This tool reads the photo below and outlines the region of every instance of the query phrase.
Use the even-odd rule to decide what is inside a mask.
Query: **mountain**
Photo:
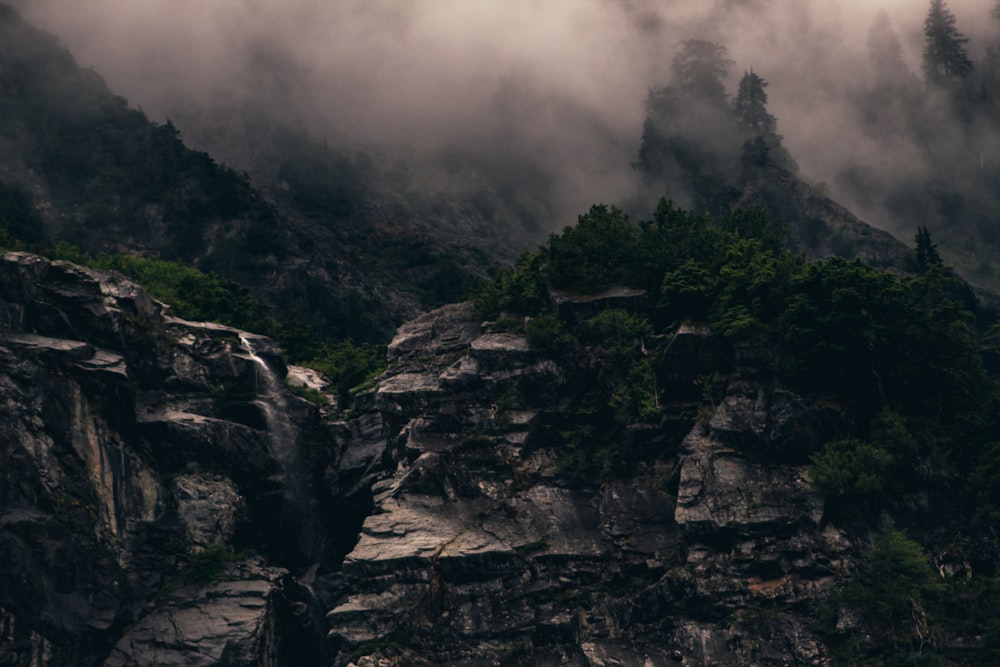
[[[247,175],[217,163],[210,155],[186,147],[173,123],[158,125],[108,90],[96,72],[81,69],[55,39],[25,24],[13,9],[0,7],[0,117],[3,127],[0,146],[6,158],[0,170],[0,201],[27,202],[38,222],[15,229],[26,242],[72,243],[87,253],[134,253],[184,262],[244,284],[271,305],[279,318],[300,323],[315,336],[332,342],[346,338],[384,342],[394,326],[423,309],[460,298],[483,277],[492,260],[457,233],[441,239],[406,216],[390,213],[364,190],[372,169],[286,130],[260,130],[282,146],[283,156],[264,155],[281,181],[267,181],[270,195],[293,188],[288,196],[266,196],[252,186]]]
[[[520,187],[535,176],[464,151],[366,153],[332,148],[272,118],[234,109],[220,132],[190,120],[214,156],[186,148],[174,124],[156,125],[113,94],[59,45],[0,7],[0,225],[0,296],[0,665],[689,665],[979,665],[996,663],[1000,642],[999,446],[996,315],[942,260],[925,229],[916,251],[864,223],[798,175],[773,128],[752,137],[716,99],[720,124],[689,135],[704,114],[674,113],[674,90],[654,91],[638,166],[646,187],[631,209],[597,204],[534,251],[520,253],[547,209]],[[338,340],[384,340],[399,322],[381,364],[371,349]],[[690,210],[661,197],[678,192]]]
[[[995,390],[981,368],[968,313],[949,296],[958,284],[939,268],[908,279],[840,259],[806,265],[767,246],[752,227],[718,238],[724,284],[714,284],[689,265],[661,294],[622,286],[582,295],[560,285],[577,262],[615,284],[628,278],[599,271],[610,250],[594,246],[565,265],[570,249],[599,229],[623,229],[609,210],[598,209],[544,247],[545,265],[529,263],[495,283],[508,310],[484,322],[496,300],[446,306],[402,326],[388,349],[389,370],[343,405],[322,395],[320,375],[286,364],[272,340],[229,327],[180,320],[122,276],[17,252],[0,260],[0,386],[4,407],[0,554],[0,644],[5,665],[678,664],[989,664],[995,648],[997,538],[990,527],[996,506]],[[697,218],[665,206],[649,234],[682,232],[695,248],[717,233]],[[536,300],[511,300],[539,270]],[[708,302],[708,320],[672,320],[677,308],[694,313]],[[767,305],[775,297],[797,304],[781,313]],[[759,280],[734,274],[744,260]]]

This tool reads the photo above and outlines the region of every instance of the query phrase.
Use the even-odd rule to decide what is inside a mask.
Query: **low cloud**
[[[553,209],[563,216],[579,213],[596,201],[617,202],[630,195],[647,91],[668,83],[670,59],[679,42],[694,37],[726,44],[735,65],[726,86],[732,94],[743,70],[752,68],[770,82],[770,109],[806,180],[833,182],[845,164],[862,156],[875,160],[909,160],[907,145],[891,156],[858,128],[849,94],[872,76],[867,58],[866,35],[878,11],[885,11],[900,39],[906,64],[918,73],[926,4],[905,0],[715,0],[482,0],[341,0],[337,2],[260,0],[24,0],[14,3],[28,19],[60,37],[82,65],[94,67],[116,91],[160,121],[179,109],[250,103],[268,108],[275,116],[304,126],[331,145],[350,147],[406,145],[421,149],[453,146],[530,161],[552,182]],[[961,30],[981,44],[995,27],[983,0],[951,0]]]

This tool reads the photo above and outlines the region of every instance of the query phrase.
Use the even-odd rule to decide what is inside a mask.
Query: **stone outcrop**
[[[146,665],[186,667],[224,665],[252,667],[277,667],[285,665],[318,665],[324,663],[323,647],[315,641],[316,630],[311,607],[311,594],[284,570],[242,561],[220,568],[218,580],[189,585],[164,593],[162,604],[141,618],[117,644],[104,664],[108,667],[138,667]]]
[[[0,666],[292,665],[573,665],[588,666],[829,665],[833,657],[814,623],[820,603],[849,579],[866,544],[828,519],[823,501],[808,477],[808,452],[845,430],[839,405],[807,399],[748,368],[701,323],[685,322],[646,338],[642,346],[657,357],[658,417],[618,426],[612,443],[580,428],[602,374],[601,352],[583,344],[554,355],[537,351],[520,332],[472,320],[468,305],[445,306],[402,326],[388,349],[389,369],[348,405],[310,403],[291,394],[285,386],[321,388],[322,376],[287,366],[273,341],[225,326],[179,320],[121,276],[10,252],[0,259],[0,655]],[[564,305],[586,314],[643,300],[637,293]],[[579,469],[574,447],[611,453],[620,465]],[[843,609],[834,631],[862,635],[860,622]]]
[[[305,467],[309,441],[323,436],[315,408],[283,390],[284,361],[273,342],[225,327],[170,318],[164,307],[121,276],[21,253],[6,253],[0,262],[0,561],[0,665],[91,665],[104,663],[126,665],[296,664],[275,633],[295,636],[299,652],[324,653],[323,631],[309,612],[285,613],[284,608],[313,602],[307,589],[266,563],[271,560],[299,567],[329,558],[314,478]],[[190,582],[171,591],[210,555],[228,562],[245,547],[257,550],[264,561],[248,576],[245,566],[231,578],[224,567],[209,581]],[[269,419],[280,404],[286,427],[277,438]],[[165,624],[178,629],[174,640],[160,632]],[[273,382],[265,390],[262,373]]]
[[[778,467],[756,462],[755,452],[795,448],[816,435],[816,425],[837,420],[788,391],[734,376],[720,382],[726,394],[706,421],[699,422],[687,395],[677,390],[677,409],[659,425],[637,425],[628,437],[654,447],[626,478],[581,480],[566,473],[559,441],[551,432],[586,391],[580,371],[531,350],[522,336],[471,322],[461,306],[452,306],[424,316],[402,328],[389,348],[391,369],[358,405],[354,423],[380,423],[345,448],[362,452],[374,510],[364,522],[358,543],[343,562],[341,595],[327,615],[338,665],[503,664],[633,665],[828,664],[825,649],[813,632],[811,616],[823,595],[840,581],[853,546],[843,533],[822,523],[823,503],[800,462]],[[701,326],[686,324],[662,343],[672,385],[680,388],[726,361]]]

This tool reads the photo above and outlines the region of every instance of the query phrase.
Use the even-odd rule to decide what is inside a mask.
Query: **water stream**
[[[292,417],[287,394],[280,377],[256,351],[250,337],[241,333],[240,342],[247,355],[256,364],[256,389],[257,399],[253,402],[263,411],[267,427],[270,453],[280,466],[284,499],[286,507],[284,523],[290,539],[296,543],[300,552],[305,555],[310,554],[315,547],[315,536],[309,518],[312,513],[310,489],[311,485],[304,448],[300,442],[300,429]]]
[[[256,366],[256,391],[259,399],[254,402],[264,413],[273,448],[273,454],[280,460],[290,451],[295,449],[296,430],[290,421],[287,411],[288,406],[286,397],[280,380],[264,359],[257,354],[250,340],[245,334],[240,334],[241,346]]]

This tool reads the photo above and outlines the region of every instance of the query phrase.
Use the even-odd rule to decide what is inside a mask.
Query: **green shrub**
[[[620,309],[611,309],[603,311],[583,324],[589,333],[589,338],[597,344],[608,361],[626,371],[640,355],[640,350],[644,340],[652,334],[653,330],[648,318],[644,315]]]
[[[580,216],[576,225],[565,229],[561,234],[552,236],[544,253],[548,265],[547,272],[554,286],[584,293],[594,293],[623,282],[634,273],[633,267],[637,245],[637,231],[628,220],[628,216],[618,208],[595,204],[587,214]]]
[[[349,340],[334,344],[324,344],[314,358],[303,363],[304,366],[317,370],[328,377],[342,402],[347,400],[351,390],[384,371],[386,367],[386,346],[364,343],[356,344]]]
[[[540,256],[532,253],[523,253],[512,268],[503,268],[493,280],[487,284],[472,298],[476,316],[482,319],[493,319],[506,310],[528,315],[534,315],[542,312],[549,302],[547,289],[544,284]]]
[[[891,480],[889,473],[894,461],[890,453],[869,443],[851,439],[828,442],[823,448],[812,457],[813,467],[809,473],[814,482],[828,495],[837,498],[882,498],[891,492]]]
[[[203,550],[195,554],[181,573],[182,580],[186,583],[205,583],[220,580],[227,564],[239,558],[227,544],[217,542],[208,546]]]

